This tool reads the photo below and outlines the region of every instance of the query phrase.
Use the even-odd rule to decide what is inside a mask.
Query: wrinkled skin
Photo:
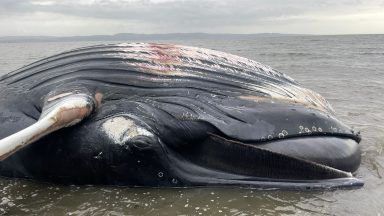
[[[361,186],[361,182],[348,174],[355,171],[360,163],[359,135],[335,118],[332,109],[326,100],[318,94],[301,86],[286,75],[254,61],[221,52],[191,47],[160,44],[120,44],[116,45],[101,45],[77,49],[44,59],[3,76],[0,80],[0,140],[36,122],[49,99],[63,97],[72,94],[86,94],[95,98],[96,108],[88,117],[76,125],[56,131],[17,152],[0,163],[0,174],[9,177],[18,177],[72,184],[105,184],[139,186],[222,186],[229,185],[265,187],[311,188]]]

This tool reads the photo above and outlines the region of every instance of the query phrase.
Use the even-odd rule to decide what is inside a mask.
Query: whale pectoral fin
[[[0,161],[5,159],[22,148],[57,130],[74,125],[78,123],[89,115],[94,109],[97,103],[95,98],[91,94],[79,93],[65,93],[47,98],[40,117],[38,121],[24,129],[0,140]]]

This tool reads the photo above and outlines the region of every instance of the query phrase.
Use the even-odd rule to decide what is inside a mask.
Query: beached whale
[[[362,181],[353,177],[352,173],[358,168],[361,158],[359,145],[360,135],[336,119],[329,103],[320,95],[303,87],[286,75],[252,60],[222,52],[193,47],[163,44],[134,43],[130,44],[99,45],[76,49],[43,59],[0,77],[0,175],[71,184],[101,184],[166,187],[197,186],[226,186],[230,185],[260,187],[316,188],[362,186]]]

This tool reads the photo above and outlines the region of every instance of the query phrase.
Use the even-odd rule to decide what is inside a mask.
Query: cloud
[[[334,26],[340,27],[344,23],[346,27],[345,31],[350,32],[349,26],[354,22],[361,23],[363,18],[365,25],[360,29],[356,29],[354,33],[371,33],[375,31],[379,33],[384,33],[384,27],[378,26],[378,21],[384,23],[384,0],[237,0],[68,0],[64,1],[54,0],[1,0],[0,5],[0,26],[2,35],[21,35],[25,34],[64,35],[111,34],[121,32],[148,33],[183,32],[220,32],[243,33],[269,32],[308,33],[333,33],[329,30]],[[318,29],[312,28],[308,24],[318,25]],[[342,33],[344,29],[338,29],[336,33]],[[329,25],[328,30],[323,27]],[[296,27],[292,29],[286,27]]]

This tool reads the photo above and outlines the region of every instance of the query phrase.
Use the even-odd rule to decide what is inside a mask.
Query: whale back
[[[1,82],[8,85],[31,90],[70,81],[70,80],[97,81],[114,84],[118,84],[140,88],[187,88],[196,89],[214,94],[235,96],[250,100],[271,99],[287,102],[300,103],[319,109],[332,112],[332,108],[323,97],[312,91],[302,87],[290,77],[269,67],[252,60],[222,52],[207,49],[185,46],[162,44],[152,44],[138,43],[136,44],[101,45],[76,49],[46,58],[9,73],[1,78]]]

